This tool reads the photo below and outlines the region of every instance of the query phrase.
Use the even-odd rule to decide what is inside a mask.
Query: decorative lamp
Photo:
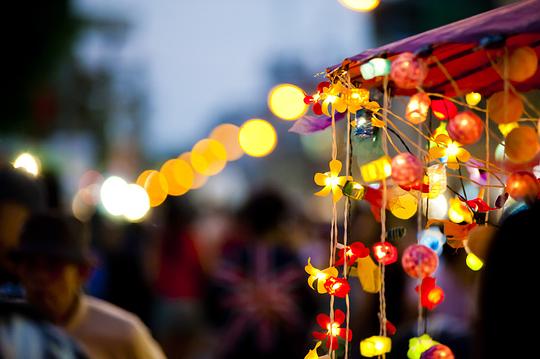
[[[433,250],[423,245],[415,244],[406,248],[402,256],[402,265],[406,273],[411,277],[421,279],[434,273],[438,266],[438,256]]]
[[[490,118],[498,124],[504,124],[518,121],[521,117],[524,111],[524,106],[521,98],[512,92],[506,92],[502,91],[494,94],[487,100],[487,106]]]
[[[457,108],[453,102],[446,99],[437,99],[431,101],[431,106],[432,112],[435,117],[440,120],[447,120],[454,117],[458,112]]]
[[[378,76],[382,76],[390,74],[391,69],[391,64],[390,60],[381,58],[374,58],[365,63],[360,66],[360,71],[362,75],[365,80],[370,80]]]
[[[474,271],[476,271],[480,270],[483,266],[483,261],[473,253],[471,252],[472,253],[468,253],[466,259],[466,263],[469,268]]]
[[[441,164],[436,164],[428,167],[427,169],[427,173],[429,189],[428,197],[431,199],[435,198],[446,191],[447,182],[446,167]]]
[[[388,242],[378,242],[373,245],[372,250],[376,260],[380,263],[384,265],[392,264],[397,261],[398,253],[397,248]]]
[[[428,68],[424,61],[418,58],[412,52],[404,52],[398,56],[392,63],[390,75],[392,79],[398,87],[405,89],[413,89],[419,86],[421,86],[428,73]]]
[[[465,111],[449,119],[447,129],[450,138],[464,145],[467,145],[475,143],[481,138],[484,130],[484,125],[481,119],[476,114],[471,111]]]
[[[526,163],[534,159],[540,148],[540,146],[536,132],[534,128],[526,126],[523,126],[512,129],[506,137],[505,142],[505,153],[509,160],[515,163]]]
[[[482,97],[480,93],[475,92],[471,92],[466,95],[466,101],[468,105],[474,106],[478,104],[481,101]]]
[[[430,310],[432,310],[441,303],[444,299],[444,291],[439,287],[435,283],[435,279],[429,276],[422,279],[421,285],[416,287],[415,289],[420,295],[420,302],[422,306]]]
[[[408,186],[416,184],[422,180],[424,172],[423,171],[423,165],[421,161],[413,155],[409,153],[402,153],[392,158],[392,178],[396,184],[404,186]]]
[[[364,291],[368,293],[376,293],[380,291],[381,285],[381,272],[379,268],[371,258],[369,255],[362,258],[357,259],[358,264],[357,275]]]
[[[419,235],[419,244],[426,246],[434,251],[440,256],[442,252],[445,241],[445,237],[443,233],[436,227],[432,227],[427,229],[420,232]]]
[[[454,356],[452,352],[448,346],[441,344],[436,344],[422,353],[420,359],[454,359]]]
[[[368,338],[361,341],[360,344],[360,351],[362,356],[367,357],[373,357],[382,355],[391,351],[391,339],[387,337],[381,336],[373,336]]]
[[[457,223],[462,223],[464,222],[469,223],[473,223],[473,214],[471,210],[467,207],[466,203],[462,202],[459,198],[452,198],[449,200],[450,204],[448,211],[448,217],[452,222]]]
[[[418,92],[410,98],[406,108],[406,112],[405,116],[411,123],[416,124],[420,124],[426,120],[431,101],[428,95],[422,92]]]
[[[362,177],[365,182],[379,181],[386,178],[391,175],[392,171],[392,167],[390,159],[388,156],[383,156],[375,160],[361,166],[360,169]]]
[[[351,181],[347,181],[344,185],[342,189],[343,194],[348,197],[352,199],[359,200],[363,199],[365,192],[365,188],[360,183]]]
[[[540,184],[538,180],[533,173],[526,171],[518,171],[513,173],[508,177],[506,185],[506,190],[512,198],[518,201],[525,200],[531,200],[538,197],[540,190]]]
[[[435,345],[440,344],[433,340],[427,333],[419,337],[414,337],[409,340],[409,348],[406,356],[410,359],[420,359],[423,352],[427,351],[427,350]]]
[[[340,298],[345,298],[347,294],[348,294],[350,290],[350,286],[348,282],[345,278],[330,277],[325,281],[324,286],[327,291],[328,295],[333,295]]]
[[[534,49],[530,47],[520,47],[511,52],[508,61],[507,70],[508,79],[515,82],[522,82],[528,79],[536,73],[538,65],[538,58]],[[502,75],[504,74],[504,65],[503,58],[501,58],[496,67],[499,73]]]

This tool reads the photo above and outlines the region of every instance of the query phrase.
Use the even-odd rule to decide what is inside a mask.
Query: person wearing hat
[[[56,214],[38,214],[30,217],[23,228],[18,248],[11,255],[19,266],[19,274],[29,303],[53,323],[61,327],[80,343],[91,358],[161,359],[165,357],[161,349],[151,336],[148,330],[136,316],[120,308],[102,300],[87,295],[82,292],[82,287],[89,275],[92,265],[88,237],[83,225],[76,219]]]

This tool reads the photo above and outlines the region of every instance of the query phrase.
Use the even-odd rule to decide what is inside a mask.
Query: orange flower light
[[[325,288],[325,284],[327,280],[331,277],[338,277],[338,271],[335,267],[331,267],[321,270],[316,268],[311,265],[311,258],[308,258],[308,263],[305,267],[305,271],[309,274],[308,281],[308,285],[313,289],[315,289],[313,285],[316,280],[317,282],[317,291],[320,293],[327,293],[327,289]]]
[[[314,181],[317,185],[325,187],[323,189],[315,193],[315,195],[320,196],[327,196],[331,191],[333,195],[333,201],[336,202],[340,200],[343,195],[342,190],[343,186],[347,180],[352,180],[352,177],[343,176],[339,176],[342,167],[342,163],[338,160],[331,160],[329,164],[330,171],[325,173],[316,173],[314,177]]]
[[[438,145],[429,149],[429,154],[430,160],[435,160],[441,158],[446,158],[446,163],[448,168],[453,169],[459,169],[459,162],[464,163],[468,161],[471,156],[469,152],[460,146],[462,145],[457,142],[452,140],[449,136],[443,134],[439,134],[433,141]]]

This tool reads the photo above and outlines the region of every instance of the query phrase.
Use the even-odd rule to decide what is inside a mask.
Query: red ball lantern
[[[433,250],[425,246],[417,244],[407,247],[402,256],[402,265],[406,273],[410,276],[414,278],[422,279],[434,273],[438,266],[438,256]]]
[[[436,344],[422,353],[420,357],[420,359],[453,359],[455,358],[453,353],[449,347],[445,345],[441,344]]]
[[[447,120],[454,117],[458,112],[457,108],[454,103],[446,99],[442,99],[438,100],[432,100],[431,105],[432,112],[434,116],[440,120]]]
[[[526,126],[519,126],[521,127],[514,128],[507,136],[505,140],[505,154],[508,156],[509,160],[515,163],[526,163],[534,159],[539,150],[540,146],[536,132],[534,128]]]
[[[346,297],[350,290],[350,286],[347,280],[343,278],[330,277],[325,281],[324,286],[328,294],[333,295],[337,297],[344,298]]]
[[[384,265],[392,264],[397,261],[398,253],[397,248],[388,242],[377,242],[372,247],[375,258],[378,262]]]
[[[410,186],[414,185],[418,183],[422,180],[424,172],[423,165],[421,161],[416,157],[409,153],[401,153],[393,158],[391,165],[392,170],[391,172],[392,178],[397,185],[404,186]]]
[[[540,184],[539,180],[535,177],[533,173],[526,171],[518,171],[513,173],[508,177],[506,185],[506,191],[510,196],[516,200],[531,200],[538,197],[540,193]]]
[[[481,119],[476,114],[471,111],[465,111],[449,119],[447,129],[449,136],[454,140],[464,145],[467,145],[475,143],[481,138],[484,130],[484,125]]]
[[[419,124],[425,121],[427,116],[428,111],[431,103],[429,96],[425,93],[419,92],[411,97],[406,108],[406,117],[411,123],[415,124]]]
[[[390,76],[397,86],[404,89],[413,89],[419,86],[421,86],[428,73],[428,68],[426,64],[412,53],[408,52],[405,52],[401,54],[392,62]]]

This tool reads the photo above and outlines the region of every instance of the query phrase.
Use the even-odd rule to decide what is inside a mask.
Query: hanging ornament
[[[476,271],[480,270],[483,266],[483,261],[477,256],[473,253],[468,253],[466,259],[466,263],[469,268],[474,271]]]
[[[477,105],[480,102],[482,98],[481,94],[480,94],[476,92],[471,92],[466,95],[466,101],[469,105],[473,106]]]
[[[397,56],[397,57],[392,63],[390,76],[397,86],[404,89],[412,89],[421,86],[428,73],[428,68],[424,61],[418,58],[413,53],[405,52]]]
[[[480,139],[484,131],[484,125],[481,119],[476,114],[471,111],[465,111],[449,119],[447,129],[450,138],[464,145],[467,145],[475,143]]]
[[[381,285],[381,271],[371,258],[370,256],[366,256],[357,260],[358,264],[356,274],[358,277],[362,287],[365,292],[369,293],[376,293],[380,291]],[[352,270],[351,273],[352,276]]]
[[[466,204],[456,197],[449,200],[450,204],[448,212],[448,217],[452,222],[457,223],[462,223],[464,222],[469,223],[473,223],[473,213]]]
[[[337,308],[334,312],[334,318],[333,322],[327,314],[319,314],[316,318],[317,322],[323,330],[323,332],[314,332],[312,333],[315,338],[322,341],[326,339],[326,345],[328,349],[332,350],[336,350],[339,346],[338,342],[338,338],[347,339],[350,341],[352,340],[352,330],[339,327],[345,322],[345,316],[344,312]]]
[[[347,259],[347,266],[351,266],[360,258],[364,258],[368,256],[370,252],[369,248],[365,247],[365,245],[361,242],[355,242],[347,246],[343,246],[338,252],[338,259],[335,263],[336,266],[343,265],[346,257]]]
[[[372,246],[374,258],[381,264],[386,265],[391,264],[397,261],[398,253],[397,248],[388,242],[377,242]]]
[[[380,356],[391,351],[391,339],[387,337],[381,336],[373,336],[368,338],[361,341],[360,344],[360,351],[362,356],[367,357],[371,357]]]
[[[394,216],[400,219],[408,219],[412,217],[417,211],[418,205],[418,200],[416,196],[405,190],[401,188],[396,186],[389,189],[387,193],[388,193],[388,201],[387,206],[388,208]]]
[[[415,289],[420,295],[420,300],[422,307],[432,310],[441,303],[444,299],[444,292],[441,287],[436,286],[434,278],[428,276],[422,279],[421,285],[416,287]]]
[[[316,173],[314,177],[314,182],[318,185],[323,187],[323,189],[315,193],[315,195],[320,196],[326,196],[332,192],[332,198],[335,203],[340,200],[343,194],[341,189],[347,180],[352,180],[352,177],[343,176],[339,176],[342,167],[342,163],[338,160],[330,160],[329,165],[330,171],[325,173]]]
[[[446,164],[448,168],[453,169],[459,169],[460,163],[465,163],[470,159],[471,155],[466,149],[462,148],[460,144],[456,142],[451,140],[450,137],[441,134],[436,137],[433,141],[438,145],[429,149],[429,156],[430,160],[435,160],[443,158],[446,158]]]
[[[392,171],[392,166],[389,157],[385,155],[375,160],[361,166],[360,169],[362,177],[365,182],[370,182],[379,181],[384,179],[391,175]]]
[[[390,60],[381,58],[374,58],[365,63],[360,66],[360,70],[362,77],[366,80],[370,80],[376,77],[380,76],[384,76],[390,73],[391,69],[391,64]]]
[[[392,178],[396,184],[400,185],[407,186],[413,185],[418,183],[422,180],[423,176],[423,164],[418,158],[413,155],[409,153],[402,153],[392,158]]]
[[[354,113],[358,111],[363,108],[363,106],[369,103],[369,91],[363,88],[353,88],[348,91],[346,101],[347,99],[347,107],[349,112]]]
[[[322,341],[318,341],[313,349],[310,350],[304,358],[305,359],[320,359],[320,358],[317,353],[317,349],[322,345]]]
[[[347,294],[348,294],[350,290],[350,286],[348,282],[345,278],[330,277],[325,281],[324,286],[328,294],[341,298],[345,298]]]
[[[446,99],[437,99],[431,101],[431,106],[432,112],[435,117],[440,120],[447,120],[454,117],[458,112],[457,108],[453,102]]]
[[[444,235],[437,227],[433,227],[422,231],[419,234],[419,244],[426,246],[434,251],[440,256],[443,250],[443,246],[446,240]]]
[[[523,126],[512,129],[506,137],[505,142],[505,153],[509,160],[515,163],[526,163],[534,159],[540,148],[540,146],[536,132],[532,127],[524,126]]]
[[[327,280],[331,277],[338,277],[338,270],[334,267],[330,267],[323,270],[319,270],[311,265],[311,258],[308,258],[308,263],[305,267],[305,271],[309,274],[308,280],[308,284],[311,288],[315,290],[313,285],[316,280],[317,282],[317,289],[318,293],[326,293],[327,291],[325,287],[326,280]]]
[[[436,344],[422,353],[420,357],[420,359],[454,359],[454,356],[452,352],[448,346],[440,344]]]
[[[430,348],[440,343],[433,340],[428,334],[424,334],[423,336],[411,338],[409,341],[409,349],[406,356],[410,359],[420,359],[422,353],[426,351]]]
[[[416,124],[420,124],[426,120],[430,105],[431,101],[428,95],[422,92],[418,92],[410,98],[406,108],[406,117],[411,123]]]
[[[319,102],[320,99],[322,94],[326,91],[327,91],[330,86],[330,82],[325,81],[318,84],[316,93],[312,95],[308,95],[306,94],[304,98],[304,103],[310,105],[308,104],[312,104],[312,111],[317,115],[323,115],[321,105]]]
[[[429,187],[428,198],[433,199],[437,197],[446,191],[447,183],[446,167],[441,164],[436,164],[428,167],[427,170],[428,183]]]
[[[512,51],[508,57],[507,68],[507,75],[509,80],[516,82],[521,82],[525,81],[531,77],[536,73],[538,64],[538,58],[534,49],[530,47],[521,47]],[[498,60],[495,67],[498,73],[502,76],[504,76],[504,57],[501,56]]]
[[[518,171],[513,173],[508,177],[506,185],[506,190],[513,199],[519,201],[525,200],[527,201],[531,201],[538,197],[540,193],[540,183],[533,173],[526,171]]]
[[[431,249],[422,245],[417,244],[407,247],[405,250],[402,257],[402,265],[406,273],[411,277],[421,279],[432,274],[438,268],[438,255]]]
[[[488,99],[487,106],[490,118],[498,124],[504,124],[518,121],[523,114],[524,108],[521,98],[512,92],[506,92],[502,91],[494,94]]]

